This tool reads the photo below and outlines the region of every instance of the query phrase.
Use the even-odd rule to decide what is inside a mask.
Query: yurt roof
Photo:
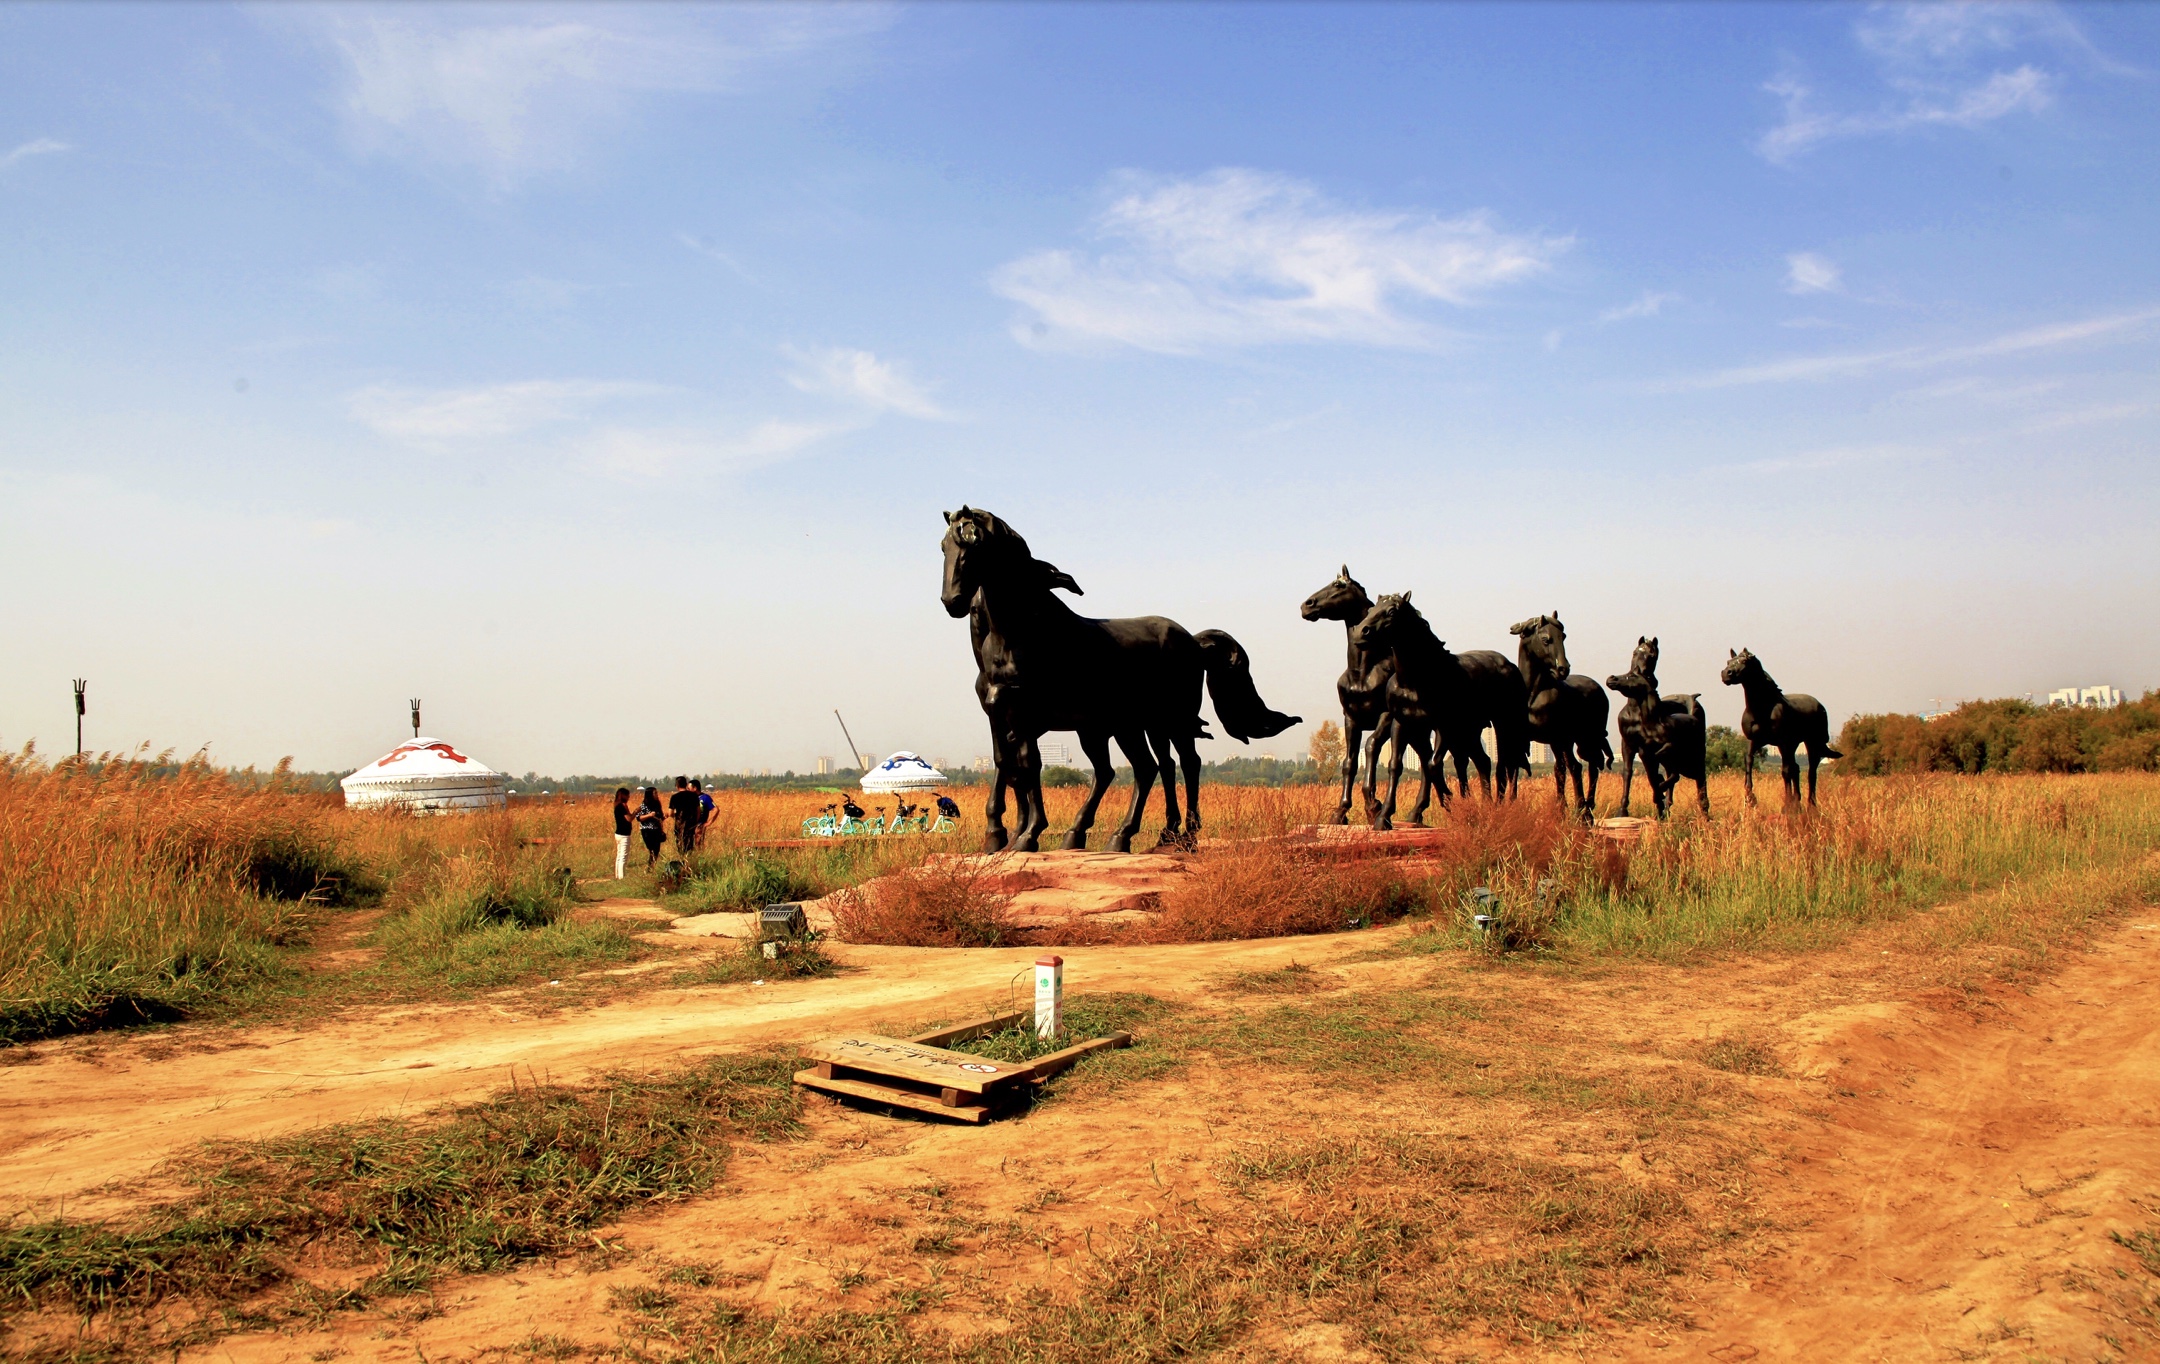
[[[891,792],[933,788],[946,783],[946,777],[927,761],[914,753],[902,750],[895,752],[862,779],[861,788],[866,792]]]
[[[423,736],[402,744],[374,762],[344,778],[341,785],[347,788],[440,780],[447,777],[468,779],[500,777],[492,769],[442,740]]]

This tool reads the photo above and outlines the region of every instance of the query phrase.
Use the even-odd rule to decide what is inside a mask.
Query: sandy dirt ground
[[[1032,993],[1033,950],[916,949],[833,945],[831,955],[856,970],[833,979],[652,990],[599,1008],[533,1012],[523,990],[455,1006],[421,1006],[346,1014],[296,1027],[248,1029],[182,1027],[154,1034],[65,1039],[22,1048],[0,1072],[0,1214],[95,1213],[112,1201],[86,1195],[99,1186],[140,1177],[178,1149],[212,1138],[251,1138],[484,1097],[518,1078],[572,1082],[609,1069],[657,1069],[718,1052],[755,1049],[844,1031],[982,1016]],[[1062,948],[1068,991],[1142,990],[1172,1000],[1191,997],[1209,976],[1228,969],[1266,969],[1296,959],[1312,964],[1366,949],[1370,941],[1349,937],[1118,949]]]
[[[1545,974],[1480,972],[1457,956],[1360,960],[1384,934],[1065,953],[1069,991],[1140,989],[1170,1000],[1224,1002],[1224,973],[1305,962],[1345,987],[1411,984],[1493,994],[1633,1066],[1692,1066],[1704,1040],[1741,1031],[1762,1039],[1784,1073],[1734,1078],[1755,1102],[1745,1125],[1766,1151],[1759,1200],[1768,1251],[1725,1281],[1694,1281],[1681,1325],[1567,1345],[1569,1357],[1720,1361],[2160,1358],[2153,1281],[2109,1235],[2160,1225],[2160,923],[2130,920],[2035,984],[1945,991],[1874,940],[1802,957]],[[185,1358],[233,1360],[502,1360],[535,1339],[603,1349],[641,1341],[629,1297],[689,1268],[742,1304],[767,1309],[819,1306],[940,1275],[972,1302],[1064,1276],[1090,1238],[1214,1199],[1225,1154],[1320,1120],[1336,1097],[1293,1074],[1198,1067],[977,1130],[811,1101],[805,1140],[744,1149],[712,1195],[637,1216],[610,1233],[615,1252],[445,1283],[432,1298],[335,1316],[318,1330],[231,1336]],[[970,1015],[999,1004],[1033,953],[839,948],[857,971],[836,980],[657,991],[596,1008],[530,1015],[513,995],[465,1006],[394,1010],[285,1031],[175,1030],[152,1037],[46,1043],[0,1078],[0,1209],[84,1211],[127,1198],[97,1186],[143,1177],[164,1155],[207,1136],[245,1137],[477,1097],[529,1072],[558,1079],[867,1027]],[[1364,1359],[1323,1326],[1262,1344],[1283,1359]],[[958,1333],[999,1329],[994,1309],[928,1318]],[[1518,1354],[1494,1341],[1463,1341],[1469,1356]],[[957,1256],[920,1253],[941,1238],[969,1247]],[[1374,1109],[1367,1121],[1420,1120]]]
[[[1822,1104],[1792,1103],[1798,1123],[1784,1152],[1787,1180],[1772,1189],[1769,1213],[1800,1230],[1786,1251],[1760,1265],[1748,1280],[1704,1297],[1696,1309],[1701,1330],[1636,1351],[1637,1358],[1844,1360],[2160,1358],[2150,1281],[2107,1232],[2131,1233],[2160,1223],[2160,923],[2136,921],[2029,991],[1995,990],[1979,1009],[1943,994],[1849,1006],[1789,1025],[1796,1070],[1828,1085]]]

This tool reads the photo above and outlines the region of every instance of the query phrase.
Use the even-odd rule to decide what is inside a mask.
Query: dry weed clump
[[[994,947],[1015,942],[1020,934],[1012,920],[1012,889],[998,859],[940,858],[837,893],[832,904],[835,929],[847,942],[920,947]]]
[[[1365,926],[1402,916],[1418,906],[1421,893],[1397,863],[1381,859],[1337,862],[1274,839],[1218,844],[1200,854],[1194,873],[1164,893],[1156,919],[1136,930],[1137,939],[1162,943],[1214,941],[1320,933]]]

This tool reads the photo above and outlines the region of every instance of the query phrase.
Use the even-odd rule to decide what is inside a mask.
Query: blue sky
[[[1557,608],[1583,672],[1617,671],[1638,633],[1662,637],[1665,683],[1736,719],[1715,667],[1740,645],[1844,715],[2105,680],[2134,693],[2160,684],[2160,369],[2160,10],[2144,6],[1074,6],[0,7],[0,562],[0,743],[71,744],[68,678],[92,679],[92,745],[200,746],[224,761],[355,766],[398,737],[405,697],[426,697],[428,727],[517,772],[799,767],[841,749],[835,706],[865,745],[964,760],[986,751],[964,629],[936,605],[940,511],[965,502],[1000,512],[1087,589],[1082,608],[1231,630],[1253,653],[1264,696],[1314,723],[1330,715],[1343,640],[1295,610],[1344,561],[1374,592],[1407,588],[1453,648],[1508,648],[1510,622]]]

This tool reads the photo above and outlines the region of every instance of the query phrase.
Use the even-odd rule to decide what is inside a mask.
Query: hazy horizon
[[[964,626],[937,605],[941,510],[991,508],[1086,589],[1078,609],[1230,630],[1250,651],[1264,698],[1306,723],[1262,745],[1205,744],[1204,756],[1297,755],[1333,709],[1343,629],[1299,621],[1297,604],[1345,564],[1375,594],[1406,589],[1452,648],[1514,651],[1510,623],[1557,609],[1576,670],[1603,680],[1643,633],[1661,637],[1665,688],[1701,692],[1714,723],[1740,714],[1716,669],[1739,646],[1834,717],[2106,682],[2134,697],[2160,684],[2160,364],[2160,9],[2126,6],[1071,6],[14,6],[0,9],[0,559],[7,571],[0,746],[72,752],[71,677],[90,680],[89,748],[208,749],[220,763],[354,768],[409,736],[407,697],[425,699],[425,727],[506,772],[800,770],[842,750],[836,706],[866,753],[905,748],[964,764],[988,749]]]

